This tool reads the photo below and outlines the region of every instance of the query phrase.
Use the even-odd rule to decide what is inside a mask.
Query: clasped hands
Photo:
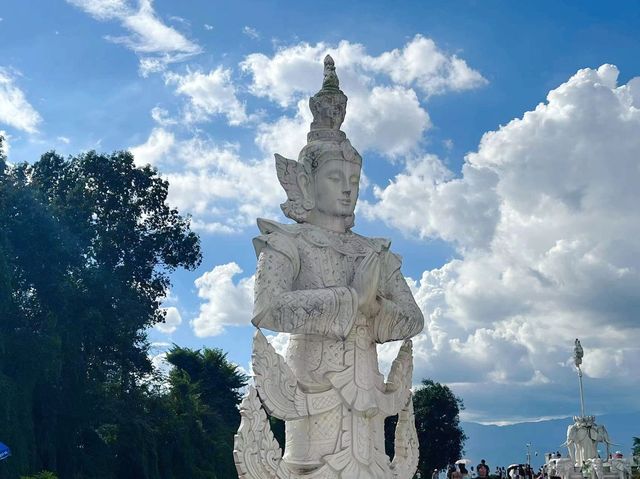
[[[380,263],[380,256],[375,253],[369,253],[362,261],[356,270],[351,286],[357,292],[358,298],[358,309],[367,317],[375,316],[378,312],[381,306],[380,300],[377,295],[379,284],[381,264]]]

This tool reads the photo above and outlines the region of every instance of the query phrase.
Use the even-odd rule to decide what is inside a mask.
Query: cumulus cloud
[[[402,48],[383,53],[377,57],[366,57],[362,60],[369,69],[386,73],[397,83],[407,85],[416,84],[426,95],[433,95],[443,93],[450,90],[457,91],[472,89],[485,85],[487,81],[479,72],[470,68],[464,60],[454,55],[448,55],[439,49],[433,40],[417,35]]]
[[[535,414],[558,414],[558,400],[570,415],[575,409],[575,373],[570,362],[574,337],[579,337],[585,349],[584,373],[599,386],[590,388],[590,404],[594,411],[612,411],[615,407],[630,409],[636,400],[624,385],[637,384],[640,328],[636,312],[640,311],[640,247],[635,239],[640,233],[638,153],[640,149],[640,78],[617,86],[618,70],[610,64],[596,69],[583,69],[547,95],[547,101],[497,130],[485,134],[477,151],[467,155],[461,177],[454,177],[435,156],[412,162],[387,186],[374,189],[377,202],[363,208],[372,217],[379,218],[409,234],[443,238],[456,244],[460,257],[435,270],[425,272],[417,285],[416,299],[425,313],[425,331],[415,340],[416,378],[427,377],[452,383],[471,406],[468,417],[480,419],[496,409],[485,390],[509,395],[499,399],[504,416],[518,417],[527,412],[518,411],[518,397],[535,402]],[[611,398],[611,390],[617,390],[615,401]]]
[[[38,126],[42,120],[40,115],[27,100],[25,94],[16,84],[16,79],[17,75],[11,70],[0,67],[0,122],[28,133],[36,133]]]
[[[319,66],[327,52],[335,59],[343,91],[349,94],[348,110],[343,129],[356,147],[362,151],[373,150],[394,157],[411,152],[418,147],[425,133],[431,126],[430,116],[421,104],[415,88],[428,95],[479,87],[487,82],[481,74],[467,66],[463,60],[440,51],[430,39],[417,36],[401,50],[394,50],[375,57],[368,55],[363,45],[344,41],[335,46],[320,42],[314,45],[302,43],[278,50],[272,57],[259,53],[249,54],[241,64],[241,69],[252,77],[249,92],[260,97],[265,97],[285,108],[295,107],[295,116],[284,116],[273,122],[262,124],[256,141],[261,148],[291,156],[297,154],[304,141],[309,119],[307,99],[320,89]]]
[[[196,279],[195,284],[198,290],[198,296],[206,302],[201,304],[199,314],[190,324],[198,337],[216,336],[224,332],[225,326],[249,325],[252,317],[254,276],[243,278],[234,284],[233,277],[243,272],[235,262],[226,264],[217,266]]]
[[[433,41],[417,34],[402,50],[395,49],[375,57],[368,55],[363,45],[342,40],[336,47],[322,42],[312,45],[303,43],[278,50],[274,56],[270,58],[262,53],[255,53],[247,56],[241,66],[253,79],[251,89],[255,95],[268,97],[283,106],[287,106],[319,89],[317,73],[318,66],[327,53],[331,54],[340,70],[339,75],[344,85],[354,81],[356,77],[366,75],[368,82],[372,80],[371,74],[387,77],[397,83],[409,86],[415,85],[429,94],[439,94],[452,91],[476,88],[486,84],[486,79],[478,72],[467,66],[466,62],[453,55],[448,55],[437,47]],[[351,91],[350,87],[342,90]]]
[[[498,218],[499,203],[495,191],[496,173],[487,168],[480,168],[463,165],[463,178],[456,178],[437,156],[428,154],[421,157],[407,160],[404,171],[399,174],[385,187],[373,185],[373,193],[376,201],[372,204],[366,201],[361,202],[360,211],[371,219],[380,219],[406,233],[425,238],[437,236],[456,243],[461,248],[475,248],[490,241]]]
[[[140,60],[140,72],[144,76],[154,72],[163,71],[169,64],[186,60],[201,52],[200,46],[190,40],[174,28],[167,25],[160,19],[154,9],[152,0],[139,0],[135,2],[128,0],[67,0],[67,2],[81,9],[99,21],[117,21],[129,34],[122,36],[108,36],[107,40],[123,45],[136,53]]]
[[[162,158],[171,150],[175,143],[175,137],[173,133],[162,128],[154,128],[146,142],[137,146],[130,148],[131,153],[134,155],[134,160],[138,166],[143,166],[147,164],[151,164],[153,165]]]
[[[285,195],[276,178],[274,159],[245,159],[241,157],[238,145],[228,144],[219,145],[205,137],[194,137],[186,139],[176,139],[173,133],[161,127],[153,129],[146,142],[131,148],[137,164],[153,164],[169,182],[169,202],[183,212],[193,215],[192,228],[204,233],[230,234],[239,232],[249,225],[254,225],[256,217],[264,216],[273,217],[279,215],[279,204],[284,201]]]
[[[230,125],[240,125],[248,120],[244,104],[239,101],[236,94],[236,89],[231,78],[231,70],[220,67],[207,73],[196,71],[189,71],[184,75],[169,73],[164,76],[167,84],[176,86],[176,93],[188,97],[189,101],[189,107],[185,112],[185,120],[190,123],[208,120],[213,115],[225,115]]]
[[[182,322],[182,318],[179,311],[176,307],[172,306],[170,307],[164,308],[165,314],[165,320],[163,323],[159,323],[154,326],[154,328],[163,333],[168,334],[175,332]]]

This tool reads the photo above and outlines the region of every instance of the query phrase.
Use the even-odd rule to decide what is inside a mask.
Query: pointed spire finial
[[[337,74],[336,75],[335,63],[332,57],[328,53],[324,59],[324,77],[323,81],[322,90],[330,90],[339,91],[339,80]]]
[[[313,121],[310,126],[310,131],[307,137],[308,142],[319,140],[342,140],[346,139],[345,133],[340,130],[346,113],[347,98],[339,87],[339,80],[336,72],[335,63],[333,59],[330,55],[326,55],[324,59],[324,74],[322,88],[313,96],[309,100],[309,104],[313,117]]]

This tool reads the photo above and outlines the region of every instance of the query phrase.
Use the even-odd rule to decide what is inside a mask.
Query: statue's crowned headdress
[[[333,58],[328,54],[324,60],[324,77],[322,87],[318,92],[309,99],[309,105],[313,118],[307,138],[307,145],[301,150],[297,161],[287,159],[278,154],[275,155],[278,178],[287,195],[287,201],[280,206],[286,216],[298,222],[304,222],[309,212],[314,206],[304,201],[298,183],[298,173],[303,172],[310,176],[326,161],[335,159],[352,162],[361,165],[363,160],[360,155],[351,145],[344,132],[340,130],[346,114],[347,97],[340,89]],[[353,225],[353,217],[350,217],[348,227]]]
[[[327,55],[324,60],[324,77],[321,90],[309,99],[309,106],[314,119],[307,137],[308,142],[323,140],[334,140],[338,141],[346,139],[346,135],[340,129],[346,114],[347,97],[339,88],[339,81],[335,69],[335,64],[331,56]]]

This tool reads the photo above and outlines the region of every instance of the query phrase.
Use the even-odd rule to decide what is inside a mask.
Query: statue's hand
[[[380,307],[379,303],[376,299],[376,295],[378,290],[380,271],[380,259],[378,255],[374,253],[370,253],[363,260],[356,270],[351,286],[355,289],[358,295],[358,302],[359,310],[366,314],[375,314]]]

